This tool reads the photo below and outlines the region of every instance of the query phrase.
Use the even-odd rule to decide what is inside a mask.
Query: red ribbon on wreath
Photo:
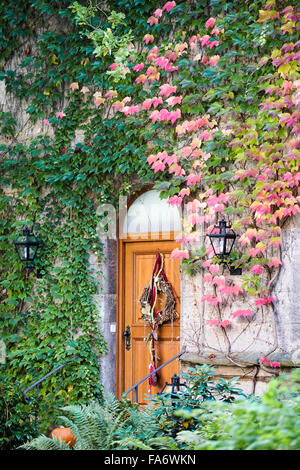
[[[161,313],[161,311],[155,312],[155,306],[157,299],[158,292],[157,285],[159,278],[161,278],[166,282],[168,282],[164,266],[164,257],[161,253],[157,253],[154,267],[151,280],[152,292],[150,304],[151,308],[151,312],[153,316],[153,319]],[[157,337],[157,327],[154,321],[150,322],[151,334],[150,353],[151,357],[151,361],[149,367],[151,372],[155,370],[157,366],[156,362],[155,341]],[[149,377],[150,392],[151,394],[151,387],[157,385],[159,377],[156,371]]]

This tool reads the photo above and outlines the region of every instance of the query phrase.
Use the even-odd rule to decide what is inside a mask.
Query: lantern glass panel
[[[228,247],[228,254],[230,254],[235,241],[236,235],[235,237],[235,233],[234,236],[232,238],[228,239],[227,245]]]
[[[19,257],[21,261],[23,261],[30,262],[34,260],[39,244],[38,240],[37,239],[33,234],[27,233],[26,234],[19,236],[15,243],[15,246]]]
[[[218,240],[219,243],[217,243],[218,247],[218,254],[223,255],[227,254],[226,253],[226,240],[225,235],[223,236],[221,236]]]

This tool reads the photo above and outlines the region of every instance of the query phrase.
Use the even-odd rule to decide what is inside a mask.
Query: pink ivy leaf
[[[207,301],[210,305],[215,306],[219,303],[222,303],[222,298],[219,296],[215,297],[210,294],[209,294],[202,296],[201,302],[203,302]]]
[[[184,188],[179,192],[179,196],[183,197],[185,196],[189,196],[190,194],[190,189],[188,188]]]
[[[169,172],[170,174],[174,173],[176,176],[180,176],[185,174],[185,170],[178,164],[174,164],[170,166]]]
[[[209,62],[211,66],[215,66],[219,60],[220,56],[219,55],[215,55],[211,57],[210,56]]]
[[[264,268],[260,265],[257,264],[255,265],[251,268],[251,272],[252,272],[256,275],[262,274],[264,272]]]
[[[159,160],[158,160],[154,163],[153,164],[151,168],[154,170],[155,174],[156,173],[159,171],[164,171],[166,166],[164,163]]]
[[[156,9],[154,13],[154,16],[157,17],[157,18],[162,16],[163,12],[163,10],[161,9]]]
[[[204,47],[204,46],[209,44],[210,35],[209,37],[209,35],[205,35],[199,38],[201,42],[201,46]]]
[[[104,96],[106,98],[111,99],[116,98],[118,94],[117,91],[113,90],[108,90]]]
[[[206,260],[206,261],[202,263],[202,266],[203,268],[210,267],[212,262],[211,260]]]
[[[224,328],[228,326],[231,326],[231,322],[228,320],[224,320],[220,322],[219,321],[219,326],[223,327]]]
[[[212,274],[208,273],[203,277],[203,278],[202,282],[205,283],[210,283],[212,280]]]
[[[213,28],[215,24],[215,20],[216,22],[215,18],[212,18],[212,17],[208,19],[205,24],[205,29],[208,29],[209,27]]]
[[[210,245],[206,247],[205,252],[208,256],[209,255],[213,253],[213,249],[211,245]]]
[[[73,91],[74,91],[79,89],[79,86],[78,82],[75,82],[71,83],[71,84],[69,88]]]
[[[140,110],[140,106],[138,105],[133,105],[129,106],[125,106],[122,110],[121,112],[123,112],[126,116],[128,115],[132,115],[137,114]]]
[[[150,165],[155,162],[158,158],[158,157],[159,156],[155,155],[151,154],[153,155],[148,156],[147,161],[148,164]]]
[[[212,273],[217,273],[219,270],[219,264],[214,264],[209,266],[209,271]]]
[[[276,361],[273,361],[272,365],[271,363],[271,367],[276,368],[276,367],[280,367],[280,363]]]
[[[212,282],[212,284],[217,285],[218,287],[222,287],[225,286],[226,281],[224,276],[215,276]]]
[[[144,63],[140,63],[136,64],[133,68],[133,70],[138,72],[139,70],[143,70],[144,68]]]
[[[174,1],[169,1],[163,6],[163,10],[165,10],[169,13],[171,9],[172,9],[176,6],[176,2]]]
[[[123,110],[124,106],[125,108],[124,102],[120,101],[117,101],[112,104],[112,107],[117,111]],[[97,107],[101,104],[103,104],[100,97],[100,99],[95,99],[95,104]]]
[[[66,116],[64,112],[63,111],[59,111],[56,113],[56,117],[62,119]]]
[[[277,268],[281,265],[282,265],[282,263],[280,259],[278,258],[272,258],[272,260],[268,263],[269,267],[273,267],[273,266]]]
[[[148,42],[153,43],[154,39],[154,36],[149,34],[147,34],[143,37],[143,41],[148,45],[150,43]]]
[[[112,71],[119,67],[119,64],[115,63],[112,63],[108,68]]]
[[[231,296],[232,295],[239,295],[243,290],[243,288],[239,285],[235,285],[233,286],[225,286],[220,290],[220,294],[223,295]]]
[[[199,175],[191,174],[187,176],[187,185],[190,186],[190,185],[195,186],[199,181],[200,183],[201,177],[201,175]]]
[[[177,86],[172,86],[168,84],[164,84],[159,87],[160,88],[160,92],[159,95],[166,96],[168,98],[171,94],[176,92],[177,88]]]
[[[219,45],[219,41],[215,40],[214,41],[210,41],[208,44],[208,45],[211,50],[214,46],[218,46]]]
[[[166,101],[168,104],[168,105],[172,107],[176,105],[176,104],[180,105],[182,100],[182,96],[173,96],[166,99]]]
[[[189,254],[188,250],[181,250],[177,248],[175,248],[172,252],[170,258],[183,259],[187,259],[189,258]]]
[[[276,367],[280,367],[280,363],[276,361],[271,362],[267,357],[262,357],[261,356],[260,361],[262,364],[266,364],[271,367],[276,368]]]
[[[150,121],[151,119],[154,124],[159,118],[159,112],[158,110],[154,110],[149,117]]]
[[[187,212],[192,212],[196,213],[201,205],[200,201],[198,199],[194,199],[193,201],[188,202],[188,205],[187,203],[186,208]]]
[[[275,301],[276,300],[272,297],[267,297],[269,298],[260,298],[255,300],[255,304],[258,305],[265,305],[266,303],[270,303]]]
[[[224,204],[218,204],[216,205],[215,205],[213,209],[215,213],[219,212],[223,212],[225,209],[225,208]]]
[[[253,314],[253,313],[250,309],[246,310],[242,310],[241,309],[237,310],[231,314],[233,318],[239,317],[243,317],[245,318],[249,316],[252,316]]]
[[[153,24],[158,24],[158,18],[157,18],[153,16],[152,16],[148,18],[147,23],[149,23],[150,26],[153,26]]]
[[[186,147],[183,147],[181,151],[182,153],[182,157],[186,158],[187,157],[191,154],[192,150],[192,147],[188,146],[184,146]]]
[[[168,203],[172,205],[172,206],[176,205],[180,206],[182,203],[182,198],[176,195],[173,196],[168,199]]]

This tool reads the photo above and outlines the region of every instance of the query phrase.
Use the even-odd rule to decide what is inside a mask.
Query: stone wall
[[[99,313],[99,328],[107,344],[107,353],[100,358],[100,380],[105,390],[115,394],[116,386],[116,323],[117,287],[116,283],[117,275],[117,244],[116,240],[102,240],[103,246],[103,260],[99,266],[95,257],[92,253],[90,259],[91,272],[99,287],[99,294],[95,296],[95,300]]]
[[[237,318],[227,332],[227,336],[230,342],[230,358],[228,354],[228,340],[220,328],[208,326],[207,320],[212,318],[212,308],[206,303],[202,303],[201,299],[207,292],[202,282],[202,273],[192,277],[182,274],[181,297],[181,345],[186,347],[187,351],[181,359],[182,370],[186,371],[189,366],[206,363],[214,365],[218,377],[230,378],[239,375],[243,388],[248,392],[261,393],[272,375],[262,369],[257,373],[258,369],[253,365],[260,357],[268,355],[269,359],[278,361],[281,365],[280,372],[284,372],[300,365],[300,317],[299,313],[300,303],[300,217],[298,216],[289,222],[283,231],[282,266],[272,291],[272,295],[275,299],[274,308],[274,318],[271,311],[259,312],[251,319]],[[241,284],[241,279],[237,276],[229,276],[236,284]],[[228,318],[230,304],[224,308],[224,318]],[[241,306],[245,299],[241,298]]]

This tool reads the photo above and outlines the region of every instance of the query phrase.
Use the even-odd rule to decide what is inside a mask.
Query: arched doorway
[[[139,300],[144,288],[149,284],[158,253],[163,254],[165,272],[176,299],[176,309],[178,316],[176,320],[165,323],[159,327],[158,336],[155,342],[155,349],[158,365],[162,364],[179,352],[180,346],[180,281],[179,260],[170,257],[171,253],[176,247],[180,249],[180,244],[176,240],[176,236],[181,229],[181,216],[179,210],[169,205],[166,200],[160,200],[158,191],[150,190],[138,197],[129,208],[125,218],[121,223],[123,228],[118,244],[118,277],[117,296],[118,300],[117,323],[117,396],[121,397],[121,394],[149,373],[149,365],[151,361],[150,351],[146,339],[151,329],[142,317],[140,301]],[[179,372],[178,360],[160,370],[158,384],[151,386],[151,394],[159,392],[162,388],[166,380],[170,380],[172,375]],[[144,395],[149,393],[149,382],[145,381],[139,388],[140,403],[145,403]],[[130,332],[130,343],[126,342],[125,331]],[[163,296],[160,300],[162,307],[164,303]]]

